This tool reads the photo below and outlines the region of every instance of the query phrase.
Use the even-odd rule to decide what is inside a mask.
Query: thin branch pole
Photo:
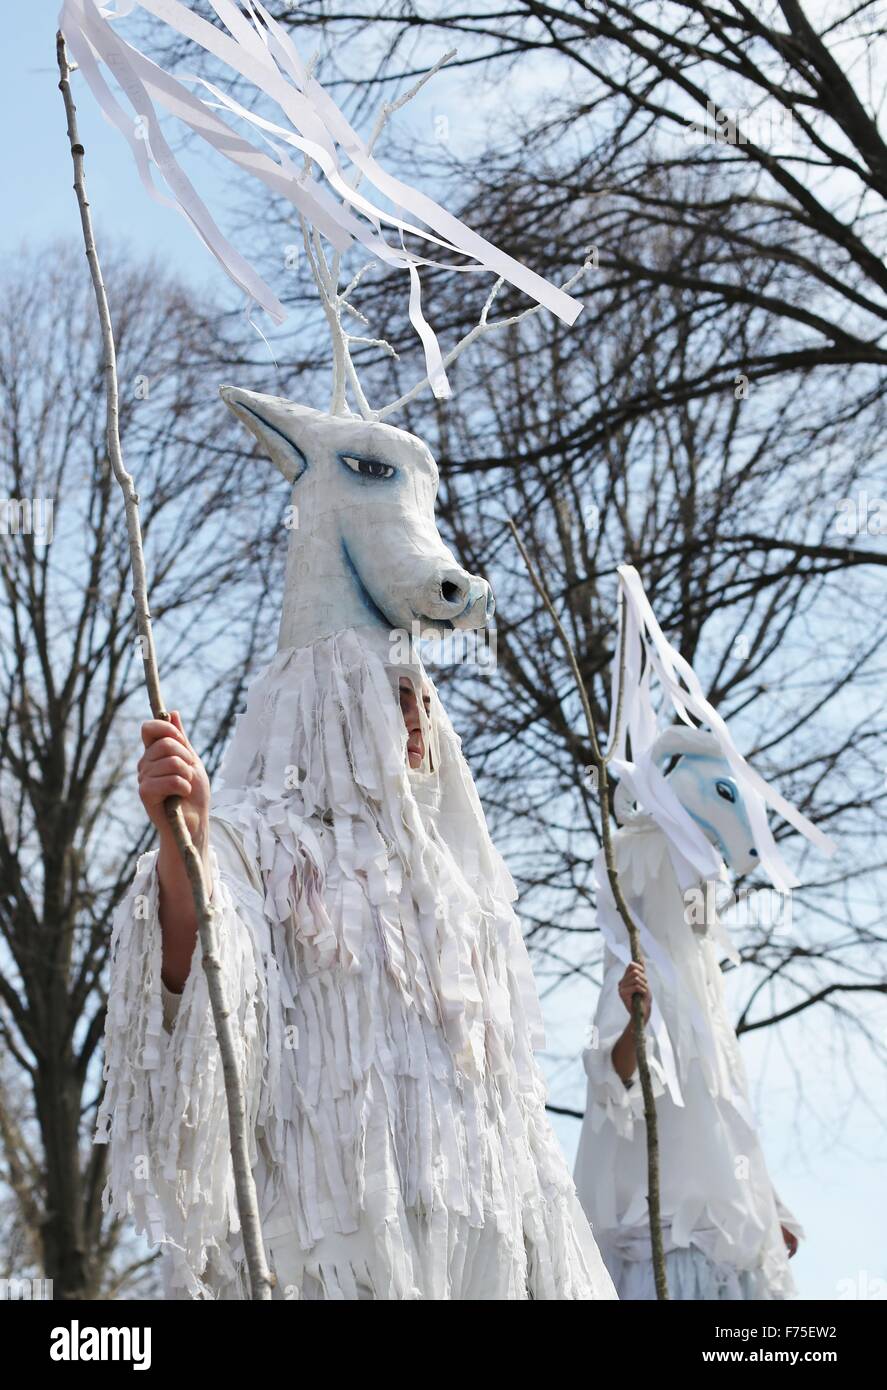
[[[250,1164],[244,1092],[238,1068],[232,1014],[225,1001],[215,924],[215,910],[211,905],[199,854],[191,840],[178,797],[167,798],[164,807],[191,886],[210,1001],[222,1059],[237,1202],[253,1300],[270,1300],[272,1280],[265,1258],[255,1186]],[[115,345],[109,307],[94,237],[90,207],[86,193],[84,169],[84,149],[79,140],[75,106],[69,80],[71,70],[62,31],[56,37],[57,59],[74,171],[74,185],[102,334],[107,410],[107,444],[110,464],[124,495],[133,582],[133,597],[150,706],[155,718],[169,719],[162,699],[147,596],[147,583],[137,494],[133,479],[124,466],[119,432],[118,387]]]
[[[620,916],[627,930],[632,960],[643,965],[639,934],[621,889],[615,862],[610,823],[610,800],[606,758],[602,755],[587,690],[580,671],[574,648],[556,612],[544,582],[535,570],[513,520],[509,518],[508,524],[531,580],[553,622],[566,651],[571,669],[581,700],[597,775],[601,810],[602,843],[609,884]],[[646,1127],[648,1169],[648,1206],[653,1267],[658,1300],[669,1300],[661,1222],[658,1128],[650,1070],[646,1050],[642,995],[636,992],[632,997],[632,1018],[636,1053],[643,1096]],[[620,694],[624,681],[624,667],[620,671]],[[624,647],[619,656],[624,661]]]

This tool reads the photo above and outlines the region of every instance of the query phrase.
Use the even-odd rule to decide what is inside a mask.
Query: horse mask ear
[[[251,392],[230,386],[221,386],[220,396],[232,412],[254,436],[271,461],[291,484],[296,482],[307,469],[307,460],[292,438],[292,425],[296,422],[290,403],[282,399]]]

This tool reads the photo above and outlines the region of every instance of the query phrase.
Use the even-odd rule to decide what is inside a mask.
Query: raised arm
[[[167,989],[180,994],[187,979],[197,935],[197,922],[190,885],[163,807],[166,798],[175,795],[181,798],[181,806],[190,835],[203,860],[207,884],[212,885],[208,854],[210,791],[209,781],[203,764],[187,738],[177,711],[172,711],[170,721],[148,720],[142,726],[141,733],[145,751],[138,764],[139,795],[146,812],[158,831],[159,847],[157,866],[160,893],[159,908],[162,943],[162,979]]]
[[[619,983],[619,995],[629,1015],[629,1020],[625,1028],[613,1047],[611,1055],[614,1068],[625,1084],[630,1081],[637,1067],[637,1056],[631,1014],[633,994],[641,993],[644,1001],[644,1021],[649,1022],[651,1007],[651,994],[643,966],[632,963],[627,968]]]

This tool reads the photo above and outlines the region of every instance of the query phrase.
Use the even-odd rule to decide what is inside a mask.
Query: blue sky
[[[771,1169],[783,1199],[807,1228],[808,1237],[793,1265],[802,1295],[829,1299],[854,1286],[864,1293],[874,1279],[884,1279],[887,1242],[883,1181],[885,1086],[881,1073],[871,1079],[870,1111],[858,1102],[845,1113],[842,1100],[853,1074],[866,1078],[865,1057],[853,1051],[846,1059],[809,1067],[804,1080],[819,1121],[795,1113],[796,1082],[788,1057],[790,1047],[804,1048],[800,1033],[781,1028],[779,1038],[756,1035],[742,1043]],[[0,235],[1,251],[12,254],[21,246],[38,247],[55,237],[79,238],[80,232],[55,61],[56,5],[47,0],[15,6],[15,24],[6,31],[4,176],[6,204]],[[215,298],[228,295],[228,282],[180,216],[155,204],[143,190],[128,149],[118,133],[105,123],[81,82],[75,79],[81,137],[86,149],[87,178],[100,244],[103,235],[127,239],[135,253],[159,255],[195,286],[204,288]],[[563,992],[549,1005],[549,1068],[553,1101],[581,1107],[585,1101],[579,1050],[595,999]],[[221,184],[217,172],[200,163],[200,189],[213,209],[220,208]],[[442,109],[441,87],[417,104],[411,119],[428,122]],[[578,1140],[578,1122],[557,1118],[556,1128],[571,1163]],[[466,104],[454,101],[452,79],[445,78],[446,108],[463,112]]]
[[[55,41],[59,6],[50,0],[16,6],[15,23],[7,26],[5,36],[4,125],[8,135],[5,159],[6,208],[0,229],[0,247],[5,254],[24,244],[37,246],[56,236],[79,236],[79,216],[72,186],[72,167],[56,64]],[[74,89],[81,138],[86,151],[86,178],[98,236],[103,232],[127,239],[136,252],[170,258],[181,272],[220,291],[226,282],[181,216],[154,203],[144,192],[126,143],[102,117],[84,83],[75,74]]]

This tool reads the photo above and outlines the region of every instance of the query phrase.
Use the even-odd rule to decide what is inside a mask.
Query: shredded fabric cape
[[[639,931],[653,1003],[646,1041],[659,1129],[661,1211],[671,1298],[788,1299],[796,1293],[780,1225],[803,1237],[801,1227],[777,1196],[767,1170],[750,1102],[747,1076],[726,1005],[720,958],[737,954],[716,914],[695,926],[689,923],[666,837],[651,816],[636,813],[613,838],[620,884]],[[588,1101],[574,1170],[579,1194],[621,1298],[654,1298],[647,1203],[647,1155],[642,1092],[637,1072],[627,1087],[613,1067],[611,1052],[628,1019],[617,985],[631,959],[627,933],[613,899],[602,853],[594,863],[598,897],[597,914],[605,945],[604,977],[590,1046],[583,1052]]]
[[[545,1111],[546,1087],[533,1053],[544,1041],[537,992],[513,903],[515,887],[492,842],[461,746],[422,667],[391,664],[386,636],[353,629],[277,655],[252,686],[225,759],[211,819],[213,888],[227,1001],[234,1010],[263,1231],[278,1281],[273,1297],[320,1299],[612,1299],[616,1296]],[[162,984],[155,853],[149,853],[114,920],[104,1088],[95,1141],[111,1144],[104,1205],[163,1247],[166,1295],[187,1298],[246,1298],[248,1281],[237,1216],[222,1073],[198,942],[184,992],[174,997]],[[397,690],[403,672],[430,692],[431,770],[410,772]]]
[[[610,746],[612,771],[619,779],[614,804],[621,827],[612,840],[617,874],[639,936],[652,1000],[646,1043],[656,1104],[660,1157],[660,1202],[670,1297],[677,1299],[786,1299],[796,1293],[780,1226],[802,1238],[803,1229],[777,1195],[768,1174],[751,1107],[746,1073],[725,1000],[721,958],[739,964],[739,955],[713,908],[715,883],[730,880],[720,854],[680,802],[656,761],[668,714],[675,713],[686,749],[722,756],[740,790],[761,866],[781,893],[799,882],[779,853],[765,813],[768,803],[823,853],[832,854],[836,845],[744,761],[726,724],[705,697],[697,674],[663,635],[635,569],[621,565],[619,635],[612,670]],[[602,851],[594,862],[598,922],[604,942],[604,976],[590,1043],[582,1055],[587,1078],[587,1104],[574,1171],[580,1197],[622,1299],[655,1298],[647,1204],[647,1154],[642,1092],[637,1071],[627,1087],[613,1066],[611,1051],[629,1020],[617,987],[631,959],[627,932],[614,901]],[[691,892],[706,905],[703,914],[688,912]],[[664,697],[658,712],[651,697],[654,677]],[[707,726],[694,728],[690,714]]]

